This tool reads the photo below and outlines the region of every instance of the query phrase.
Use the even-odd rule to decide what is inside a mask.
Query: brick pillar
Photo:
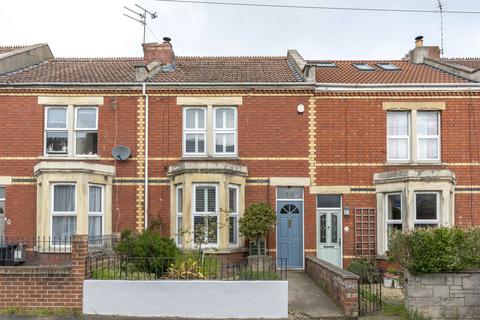
[[[75,235],[72,240],[71,255],[71,273],[74,284],[75,299],[77,303],[79,308],[83,308],[83,282],[85,278],[86,266],[86,259],[89,255],[88,248],[88,235]]]

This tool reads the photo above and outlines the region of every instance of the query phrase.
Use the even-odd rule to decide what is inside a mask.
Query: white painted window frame
[[[62,106],[46,106],[44,110],[44,155],[50,157],[62,157],[69,156],[71,152],[72,147],[69,126],[70,128],[69,110],[69,106],[65,105],[66,106]],[[67,132],[67,153],[59,152],[53,152],[49,153],[47,150],[47,132],[64,132]],[[66,111],[65,128],[48,128],[48,116],[49,110],[53,109],[63,109]]]
[[[239,185],[231,184],[229,184],[228,189],[228,204],[230,207],[230,189],[234,189],[235,191],[236,197],[235,202],[236,211],[232,212],[229,207],[229,217],[236,218],[235,220],[235,224],[236,224],[234,228],[235,231],[234,236],[234,241],[236,242],[230,242],[230,232],[228,235],[229,246],[233,247],[237,247],[239,244],[239,222],[238,224],[239,216],[239,206],[240,200],[239,202],[240,187]],[[230,224],[230,220],[229,218],[229,222]]]
[[[76,225],[78,230],[78,216],[77,216],[78,210],[78,202],[77,187],[76,183],[66,182],[57,182],[51,184],[50,197],[50,238],[53,246],[60,246],[55,243],[53,237],[53,217],[57,217],[72,216],[77,217],[77,220]],[[69,185],[74,187],[74,193],[75,197],[74,206],[74,211],[70,212],[71,211],[54,211],[54,194],[55,186],[63,186],[65,185]],[[65,246],[71,246],[68,242]]]
[[[217,218],[217,239],[216,243],[210,243],[202,244],[203,247],[208,248],[214,248],[218,247],[219,243],[220,235],[219,229],[220,224],[219,207],[219,188],[218,184],[210,183],[193,183],[192,186],[192,196],[191,200],[192,206],[191,204],[192,215],[191,219],[192,227],[192,242],[194,247],[198,246],[194,242],[194,235],[195,231],[194,218],[197,216],[207,217],[211,217],[216,216]],[[215,212],[211,212],[207,211],[199,212],[196,211],[196,187],[215,187]],[[208,194],[205,200],[206,208],[208,211]],[[208,241],[208,233],[207,235],[207,243]]]
[[[87,230],[89,230],[89,225],[90,225],[89,221],[90,217],[101,217],[102,224],[101,236],[103,236],[105,232],[105,187],[104,185],[96,184],[89,184],[91,183],[87,184],[88,206],[88,213]],[[99,187],[101,190],[101,211],[99,212],[91,212],[90,209],[90,196],[89,198],[90,187]]]
[[[4,202],[5,206],[5,212],[4,210],[3,214],[6,215],[6,189],[4,185],[0,185],[0,189],[3,189],[4,191],[4,196],[2,197],[0,197],[0,202]]]
[[[419,161],[439,161],[440,159],[441,149],[440,138],[441,128],[440,124],[441,120],[440,113],[439,111],[417,111],[417,123],[414,125],[418,126],[418,114],[421,113],[431,113],[436,115],[437,119],[437,130],[438,134],[436,135],[419,135],[418,132],[418,128],[417,131],[417,135],[416,139],[417,143],[416,142],[417,148],[416,153],[418,162]],[[419,153],[420,148],[420,144],[419,142],[421,138],[426,139],[436,139],[437,149],[437,157],[435,158],[419,158],[420,152]]]
[[[183,233],[183,205],[184,189],[182,184],[180,184],[175,186],[175,210],[176,214],[175,221],[175,241],[177,245],[177,246],[181,247],[182,245]],[[179,210],[179,204],[181,200],[182,204],[182,210]],[[179,190],[182,190],[182,197],[180,200],[179,192]],[[182,224],[178,223],[181,218],[182,220]]]
[[[99,107],[95,105],[76,106],[71,104],[67,105],[46,105],[44,111],[44,134],[43,153],[45,158],[82,158],[95,159],[99,157],[97,149],[97,154],[87,155],[89,154],[76,154],[76,133],[84,131],[87,132],[96,130],[98,135],[98,127]],[[67,131],[67,139],[68,147],[66,153],[47,153],[47,132],[53,132],[55,131]],[[85,108],[96,108],[96,125],[95,129],[81,129],[76,127],[77,117],[77,110]],[[49,109],[66,109],[66,128],[48,128],[47,123]],[[97,145],[99,142],[97,139]]]
[[[439,163],[441,160],[441,112],[437,110],[418,110],[414,109],[406,111],[402,110],[397,111],[395,110],[387,111],[387,162],[392,164],[399,163]],[[404,112],[408,114],[408,151],[408,159],[391,159],[389,152],[390,138],[406,138],[407,136],[398,136],[394,135],[390,136],[388,133],[388,113]],[[418,135],[417,128],[417,117],[418,113],[422,113],[424,112],[435,113],[437,116],[438,135]],[[429,158],[425,159],[419,158],[419,145],[418,141],[422,138],[429,138],[436,139],[438,153],[436,158]]]
[[[440,225],[441,207],[441,192],[437,191],[417,191],[415,192],[414,193],[414,209],[413,213],[414,217],[413,218],[414,222],[413,226],[409,226],[413,229],[416,225]],[[436,196],[436,219],[417,219],[417,195],[419,194],[435,194]]]
[[[410,161],[411,157],[411,140],[412,130],[411,119],[412,117],[409,111],[388,111],[387,114],[387,161],[390,162],[406,162]],[[407,135],[389,135],[388,132],[388,116],[394,113],[403,113],[407,114],[407,119],[408,131]],[[389,153],[390,147],[390,140],[393,139],[407,139],[407,158],[402,159],[396,158],[391,158]]]
[[[213,129],[213,135],[212,139],[213,149],[213,156],[232,156],[237,155],[237,144],[238,146],[237,137],[237,108],[232,106],[213,106],[213,121],[212,125]],[[220,134],[233,134],[234,138],[234,152],[228,152],[224,151],[220,152],[217,152],[216,147],[216,137]],[[216,128],[217,120],[217,110],[233,110],[234,114],[234,119],[233,128],[226,128],[226,116],[224,113],[223,120],[223,128]],[[223,143],[223,149],[226,150],[226,139],[224,136]]]
[[[73,156],[80,157],[97,157],[98,155],[98,147],[97,150],[97,154],[87,155],[89,154],[77,154],[77,135],[78,133],[87,132],[96,132],[97,134],[97,147],[98,145],[98,111],[99,111],[97,106],[74,106],[74,120],[73,129],[74,133],[73,134],[73,142],[74,150],[72,150]],[[78,115],[78,111],[83,109],[94,109],[96,113],[95,126],[96,127],[88,128],[78,128],[77,125]]]
[[[390,192],[392,193],[387,193],[385,194],[384,205],[385,225],[384,240],[384,244],[387,251],[388,249],[388,226],[391,225],[397,224],[401,224],[403,230],[403,225],[406,217],[405,217],[403,205],[404,199],[403,193],[401,192]],[[400,203],[401,219],[399,220],[392,219],[388,219],[388,197],[394,195],[400,195]]]
[[[182,136],[183,144],[183,155],[188,157],[197,156],[207,156],[208,145],[207,128],[208,108],[205,106],[185,106],[183,109],[183,138]],[[187,134],[203,134],[204,138],[204,152],[187,152],[186,147],[186,138]],[[204,110],[203,129],[198,127],[199,123],[200,123],[196,112],[195,117],[196,128],[187,128],[186,124],[187,120],[186,113],[187,115],[188,110],[197,110],[200,109]],[[198,143],[196,139],[196,146]]]

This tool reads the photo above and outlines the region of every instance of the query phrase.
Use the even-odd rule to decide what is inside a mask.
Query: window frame
[[[411,121],[412,117],[411,112],[407,111],[387,111],[387,124],[386,128],[387,144],[387,161],[392,163],[398,162],[402,163],[411,161],[412,157],[411,150],[412,130],[412,126]],[[395,113],[403,113],[407,115],[407,119],[408,131],[407,135],[390,135],[388,132],[389,127],[388,126],[388,116]],[[391,158],[389,153],[390,149],[390,139],[404,139],[407,138],[407,158],[401,159],[395,158]]]
[[[237,107],[231,106],[212,106],[213,116],[213,121],[211,125],[212,127],[212,136],[213,156],[233,156],[237,155],[238,136],[237,113]],[[233,141],[234,145],[234,152],[217,152],[216,147],[216,138],[217,134],[233,134],[234,137]],[[223,128],[217,128],[216,126],[217,114],[217,110],[233,110],[234,119],[233,124],[233,128],[226,128],[226,120]],[[223,148],[226,149],[226,145],[224,143]]]
[[[44,152],[43,152],[45,156],[52,157],[62,157],[69,156],[72,148],[69,128],[70,124],[69,113],[69,105],[47,105],[44,109],[44,144],[43,148]],[[67,152],[48,152],[47,147],[47,132],[67,132]],[[50,109],[64,109],[66,114],[65,124],[65,128],[48,128],[48,115]]]
[[[441,147],[440,138],[441,140],[441,119],[439,111],[430,111],[418,110],[416,118],[416,138],[416,160],[420,162],[435,162],[440,161]],[[437,135],[418,135],[418,113],[431,113],[436,115],[437,123]],[[426,158],[424,159],[419,157],[420,153],[420,146],[419,139],[436,139],[437,149],[437,158]]]
[[[441,211],[441,192],[437,191],[415,191],[414,194],[413,226],[410,227],[416,228],[414,227],[417,225],[435,225],[439,226],[441,221],[440,217],[441,217],[442,212]],[[419,194],[435,194],[436,198],[436,219],[432,220],[433,219],[417,219],[417,195]]]
[[[99,147],[99,112],[100,110],[99,105],[77,105],[73,104],[51,105],[49,104],[44,106],[44,131],[43,152],[44,158],[74,158],[78,159],[81,158],[96,159],[100,157],[99,152],[100,148]],[[77,132],[97,132],[97,154],[76,154],[77,144],[76,140]],[[67,131],[67,152],[47,152],[47,132],[56,132],[54,131],[61,132]],[[96,109],[96,129],[91,128],[87,129],[77,128],[77,117],[78,109]],[[66,128],[48,128],[48,109],[66,109]]]
[[[175,241],[177,245],[177,246],[182,247],[183,233],[179,233],[179,220],[181,217],[182,221],[182,226],[181,226],[183,229],[183,209],[184,189],[182,184],[179,184],[175,186],[175,233],[176,231],[175,237]],[[182,202],[182,209],[180,212],[179,207],[180,199]],[[179,198],[179,190],[182,190],[182,199]]]
[[[89,220],[91,216],[96,217],[101,217],[101,232],[100,236],[103,236],[105,233],[105,186],[100,184],[88,183],[87,185],[88,205],[88,209],[87,228],[87,232],[88,232],[90,224]],[[101,211],[99,212],[91,212],[90,209],[90,187],[99,187],[101,190]],[[90,237],[90,233],[88,236]]]
[[[182,115],[183,119],[182,120],[183,125],[182,142],[182,147],[183,155],[189,157],[207,156],[208,146],[207,130],[208,120],[208,106],[184,106],[183,108]],[[186,115],[188,110],[196,110],[200,109],[204,110],[204,128],[202,129],[194,128],[196,129],[187,128],[187,119]],[[187,152],[186,147],[186,138],[187,134],[204,134],[204,150],[202,153],[198,152]]]
[[[220,223],[219,218],[220,220],[219,207],[219,185],[214,183],[193,183],[192,186],[193,193],[192,191],[191,205],[192,215],[191,213],[192,231],[192,241],[193,247],[198,247],[194,240],[195,238],[195,227],[194,220],[196,216],[209,217],[213,217],[213,216],[217,218],[217,238],[215,243],[209,243],[208,234],[206,235],[207,243],[203,243],[202,246],[208,248],[214,248],[219,245],[220,233]],[[209,211],[197,212],[196,209],[196,187],[215,187],[215,211],[213,214]],[[208,211],[208,195],[206,199],[205,199],[207,207],[206,208]]]
[[[391,225],[398,225],[398,224],[402,225],[402,231],[403,229],[404,221],[406,218],[404,212],[404,204],[403,206],[404,197],[402,192],[389,192],[391,193],[386,193],[384,199],[384,213],[385,229],[384,240],[385,250],[388,251],[388,244],[389,240],[388,231],[388,226]],[[400,195],[400,210],[401,218],[400,220],[394,219],[389,219],[388,216],[388,200],[389,196],[393,196],[396,195]]]
[[[229,224],[229,231],[228,236],[229,246],[231,246],[235,247],[239,245],[239,221],[238,223],[239,217],[239,204],[240,186],[235,184],[229,184],[228,187],[228,202],[229,208],[228,212]],[[236,198],[235,204],[236,212],[231,212],[230,207],[230,189],[234,189],[235,190]],[[235,225],[233,230],[234,242],[230,242],[230,218],[235,218]]]
[[[70,246],[70,242],[66,241],[63,245],[62,244],[60,239],[60,245],[56,243],[56,242],[53,236],[53,218],[56,217],[78,217],[78,204],[77,187],[76,183],[72,182],[55,182],[51,183],[50,213],[50,237],[51,245],[55,246]],[[73,186],[74,188],[75,201],[74,202],[74,211],[57,211],[59,212],[54,211],[54,204],[55,186],[67,186],[65,185]],[[76,227],[78,230],[77,221],[76,220]],[[76,235],[77,230],[75,230]]]
[[[99,109],[95,106],[85,106],[73,106],[74,112],[73,125],[72,132],[73,130],[72,138],[73,142],[73,146],[72,155],[75,157],[98,157],[98,141],[99,143],[98,134],[98,113]],[[97,132],[97,154],[77,154],[77,134],[82,132],[86,133],[91,132]],[[95,109],[96,115],[95,124],[95,128],[77,128],[78,112],[80,109]]]

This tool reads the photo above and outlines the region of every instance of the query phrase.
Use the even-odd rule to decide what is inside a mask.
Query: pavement
[[[288,293],[290,318],[297,319],[294,317],[299,316],[298,319],[344,319],[344,316],[341,311],[317,285],[302,271],[288,271]]]

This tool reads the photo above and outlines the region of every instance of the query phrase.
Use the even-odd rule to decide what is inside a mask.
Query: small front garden
[[[196,280],[280,280],[286,276],[285,264],[276,265],[276,260],[271,257],[257,253],[254,257],[224,257],[212,254],[207,254],[203,249],[208,239],[198,236],[207,234],[208,230],[198,231],[198,225],[192,237],[195,250],[182,250],[178,248],[173,239],[162,237],[157,231],[150,229],[140,233],[127,230],[121,233],[121,237],[114,248],[114,254],[93,256],[88,258],[87,265],[89,278],[100,280],[151,280],[155,279]],[[246,211],[244,217],[240,219],[240,233],[257,244],[264,239],[276,220],[275,211],[267,204],[260,203],[251,205]]]

